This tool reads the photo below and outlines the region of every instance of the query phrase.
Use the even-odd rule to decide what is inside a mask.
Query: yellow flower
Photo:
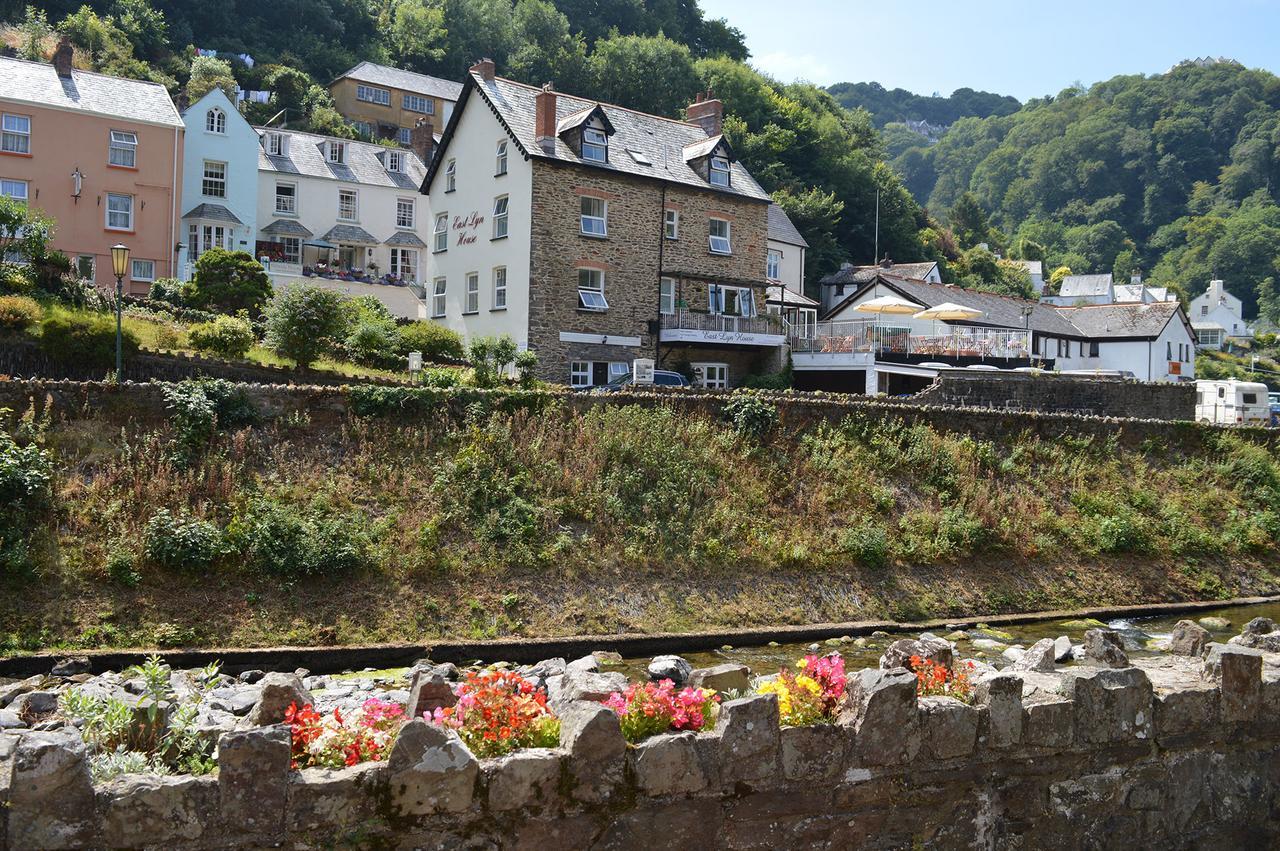
[[[803,658],[796,662],[796,666],[802,670],[806,668],[808,664],[807,659]]]

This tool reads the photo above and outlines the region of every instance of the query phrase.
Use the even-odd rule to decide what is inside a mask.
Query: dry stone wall
[[[217,773],[205,777],[127,775],[95,787],[90,778],[84,745],[74,728],[0,735],[0,849],[289,847],[486,848],[939,848],[1267,848],[1280,844],[1280,683],[1261,649],[1215,644],[1200,658],[1164,657],[1121,668],[1079,666],[1052,673],[993,673],[980,680],[973,705],[942,697],[917,698],[914,676],[899,668],[851,673],[847,705],[836,724],[781,729],[776,694],[726,701],[714,731],[666,734],[627,746],[613,711],[587,700],[562,704],[560,746],[478,761],[455,734],[417,721],[403,729],[387,760],[338,770],[290,770],[289,732],[284,726],[245,727],[220,737]]]
[[[1196,385],[1192,382],[1144,382],[1113,380],[1049,374],[1004,374],[993,376],[959,370],[942,371],[930,387],[915,395],[913,402],[1011,410],[1053,412],[1081,415],[1131,417],[1166,420],[1193,420],[1195,412]]]

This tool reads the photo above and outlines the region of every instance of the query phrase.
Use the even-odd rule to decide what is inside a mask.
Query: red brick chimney
[[[709,138],[722,134],[723,112],[723,103],[718,99],[713,97],[712,93],[709,89],[706,93],[699,93],[694,103],[686,108],[686,120],[702,127]]]
[[[555,139],[557,135],[557,96],[551,82],[547,82],[535,97],[535,133],[538,144],[545,149],[553,148]]]
[[[421,160],[424,166],[430,166],[434,148],[434,130],[432,122],[427,119],[417,119],[415,126],[411,129],[410,138],[410,147]]]
[[[491,58],[485,57],[475,63],[469,70],[473,73],[479,73],[482,78],[487,81],[494,80],[496,73],[496,66],[494,62]]]
[[[59,77],[66,78],[70,78],[73,67],[74,50],[71,43],[68,38],[63,37],[59,42],[53,56],[53,63]]]

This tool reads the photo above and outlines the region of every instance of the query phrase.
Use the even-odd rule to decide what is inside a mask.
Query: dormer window
[[[266,145],[268,156],[285,156],[287,151],[287,146],[283,134],[273,133],[268,133],[266,137]]]
[[[226,116],[223,110],[215,107],[209,110],[206,114],[206,131],[218,134],[225,134],[226,130]]]
[[[729,160],[725,157],[713,156],[710,158],[709,177],[709,182],[713,185],[726,187],[730,186],[731,173]]]
[[[592,128],[584,128],[582,132],[582,158],[587,161],[602,162],[608,162],[608,145],[607,136],[603,131]]]
[[[403,155],[401,151],[386,151],[386,165],[388,172],[398,173],[403,171]]]
[[[345,163],[345,143],[334,141],[329,141],[328,144],[327,156],[328,162],[336,164],[341,164]]]

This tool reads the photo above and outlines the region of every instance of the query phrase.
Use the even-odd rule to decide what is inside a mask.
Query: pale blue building
[[[182,208],[182,239],[185,245],[184,279],[188,279],[200,254],[213,247],[244,251],[256,256],[258,170],[260,137],[221,89],[215,88],[185,110],[183,118],[186,129],[183,161]]]

